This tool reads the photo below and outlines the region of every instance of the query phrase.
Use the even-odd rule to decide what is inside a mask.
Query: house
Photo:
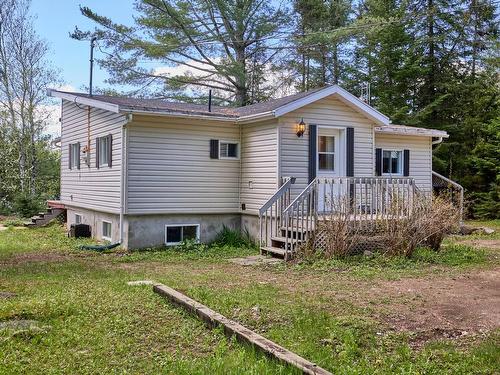
[[[95,238],[121,243],[124,248],[141,248],[162,245],[174,245],[190,237],[205,242],[212,240],[223,225],[235,229],[246,229],[269,248],[269,238],[278,236],[285,209],[298,198],[291,213],[312,188],[316,184],[316,193],[328,190],[317,186],[324,179],[334,183],[336,194],[362,194],[364,190],[384,184],[385,188],[397,181],[399,188],[429,193],[432,188],[432,146],[448,136],[446,132],[391,124],[389,118],[337,85],[333,85],[245,107],[233,108],[167,102],[163,100],[115,97],[49,90],[49,95],[62,99],[61,134],[61,202],[67,209],[68,224],[85,223],[90,225]],[[358,207],[359,211],[374,213],[375,199],[371,198]],[[346,182],[359,185],[342,190]]]

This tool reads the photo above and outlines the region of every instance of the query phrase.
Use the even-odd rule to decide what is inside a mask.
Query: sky
[[[114,21],[132,24],[134,9],[132,0],[32,0],[31,13],[35,17],[34,25],[38,35],[48,43],[50,50],[49,59],[54,67],[59,70],[63,85],[59,88],[71,91],[83,91],[89,80],[89,41],[78,41],[70,38],[68,34],[78,26],[82,31],[91,30],[95,27],[94,23],[81,14],[79,6],[88,6],[99,14],[111,17]],[[46,130],[47,134],[56,135],[60,134],[60,125],[58,121],[60,114],[59,104],[56,102],[49,108],[53,114]],[[107,73],[94,64],[94,86],[104,86],[103,81],[107,78]],[[96,48],[94,57],[99,58],[103,55]]]

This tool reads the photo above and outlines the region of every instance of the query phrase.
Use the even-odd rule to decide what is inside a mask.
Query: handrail
[[[290,187],[290,185],[294,184],[295,182],[295,177],[292,177],[288,179],[287,180],[269,199],[259,210],[259,215],[263,215],[268,208],[277,201],[280,197],[284,195]]]
[[[464,190],[463,186],[452,180],[434,171],[432,171],[432,175],[437,177],[454,187],[459,191],[459,202],[460,220],[460,224],[464,223],[463,222],[463,216],[464,196]]]
[[[440,178],[446,182],[452,185],[458,189],[461,190],[465,189],[463,187],[463,186],[452,180],[434,171],[432,171],[432,174],[437,177]]]
[[[315,179],[296,197],[283,211],[284,214],[289,211],[294,204],[295,204],[307,194],[313,186],[317,183],[317,179]]]
[[[269,239],[273,237],[277,237],[280,230],[281,229],[283,209],[287,206],[290,200],[291,192],[291,186],[296,181],[295,177],[284,177],[282,186],[265,202],[259,210],[259,243],[260,247],[264,246],[268,247]]]

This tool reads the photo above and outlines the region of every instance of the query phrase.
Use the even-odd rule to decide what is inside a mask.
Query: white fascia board
[[[110,103],[105,102],[91,98],[83,97],[69,93],[61,92],[56,90],[49,89],[47,92],[49,96],[58,98],[72,102],[78,104],[85,105],[109,111],[115,113],[119,113],[120,109],[118,105]]]
[[[449,138],[449,134],[447,132],[434,129],[427,129],[424,131],[419,131],[410,127],[409,128],[395,129],[390,127],[384,128],[386,127],[376,127],[374,131],[378,134],[389,134],[407,136],[417,136],[428,137],[445,138]]]
[[[276,117],[273,111],[268,111],[266,112],[260,113],[258,114],[239,117],[238,116],[237,122],[240,123],[246,123],[257,122],[269,119],[272,119]]]
[[[145,111],[129,109],[121,109],[120,112],[128,114],[156,116],[161,117],[171,117],[191,119],[209,120],[216,121],[220,121],[231,122],[236,123],[238,119],[236,118],[232,118],[220,116],[195,115],[188,114],[167,112],[157,111]]]
[[[290,112],[334,94],[340,98],[346,104],[363,113],[378,124],[383,125],[389,125],[390,121],[389,118],[340,87],[336,85],[328,87],[278,108],[274,111],[275,117],[280,117]]]

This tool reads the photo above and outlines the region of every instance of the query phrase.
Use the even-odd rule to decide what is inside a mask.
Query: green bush
[[[27,194],[19,194],[14,200],[13,209],[15,213],[23,217],[29,217],[35,215],[43,209],[43,203],[37,198]]]
[[[230,229],[226,226],[223,226],[222,230],[218,234],[212,244],[231,246],[229,247],[236,247],[253,248],[257,246],[251,237],[247,229],[245,229],[242,234],[240,231]]]
[[[8,227],[21,226],[25,225],[24,224],[23,220],[19,219],[11,219],[4,221],[4,223],[3,224]]]

